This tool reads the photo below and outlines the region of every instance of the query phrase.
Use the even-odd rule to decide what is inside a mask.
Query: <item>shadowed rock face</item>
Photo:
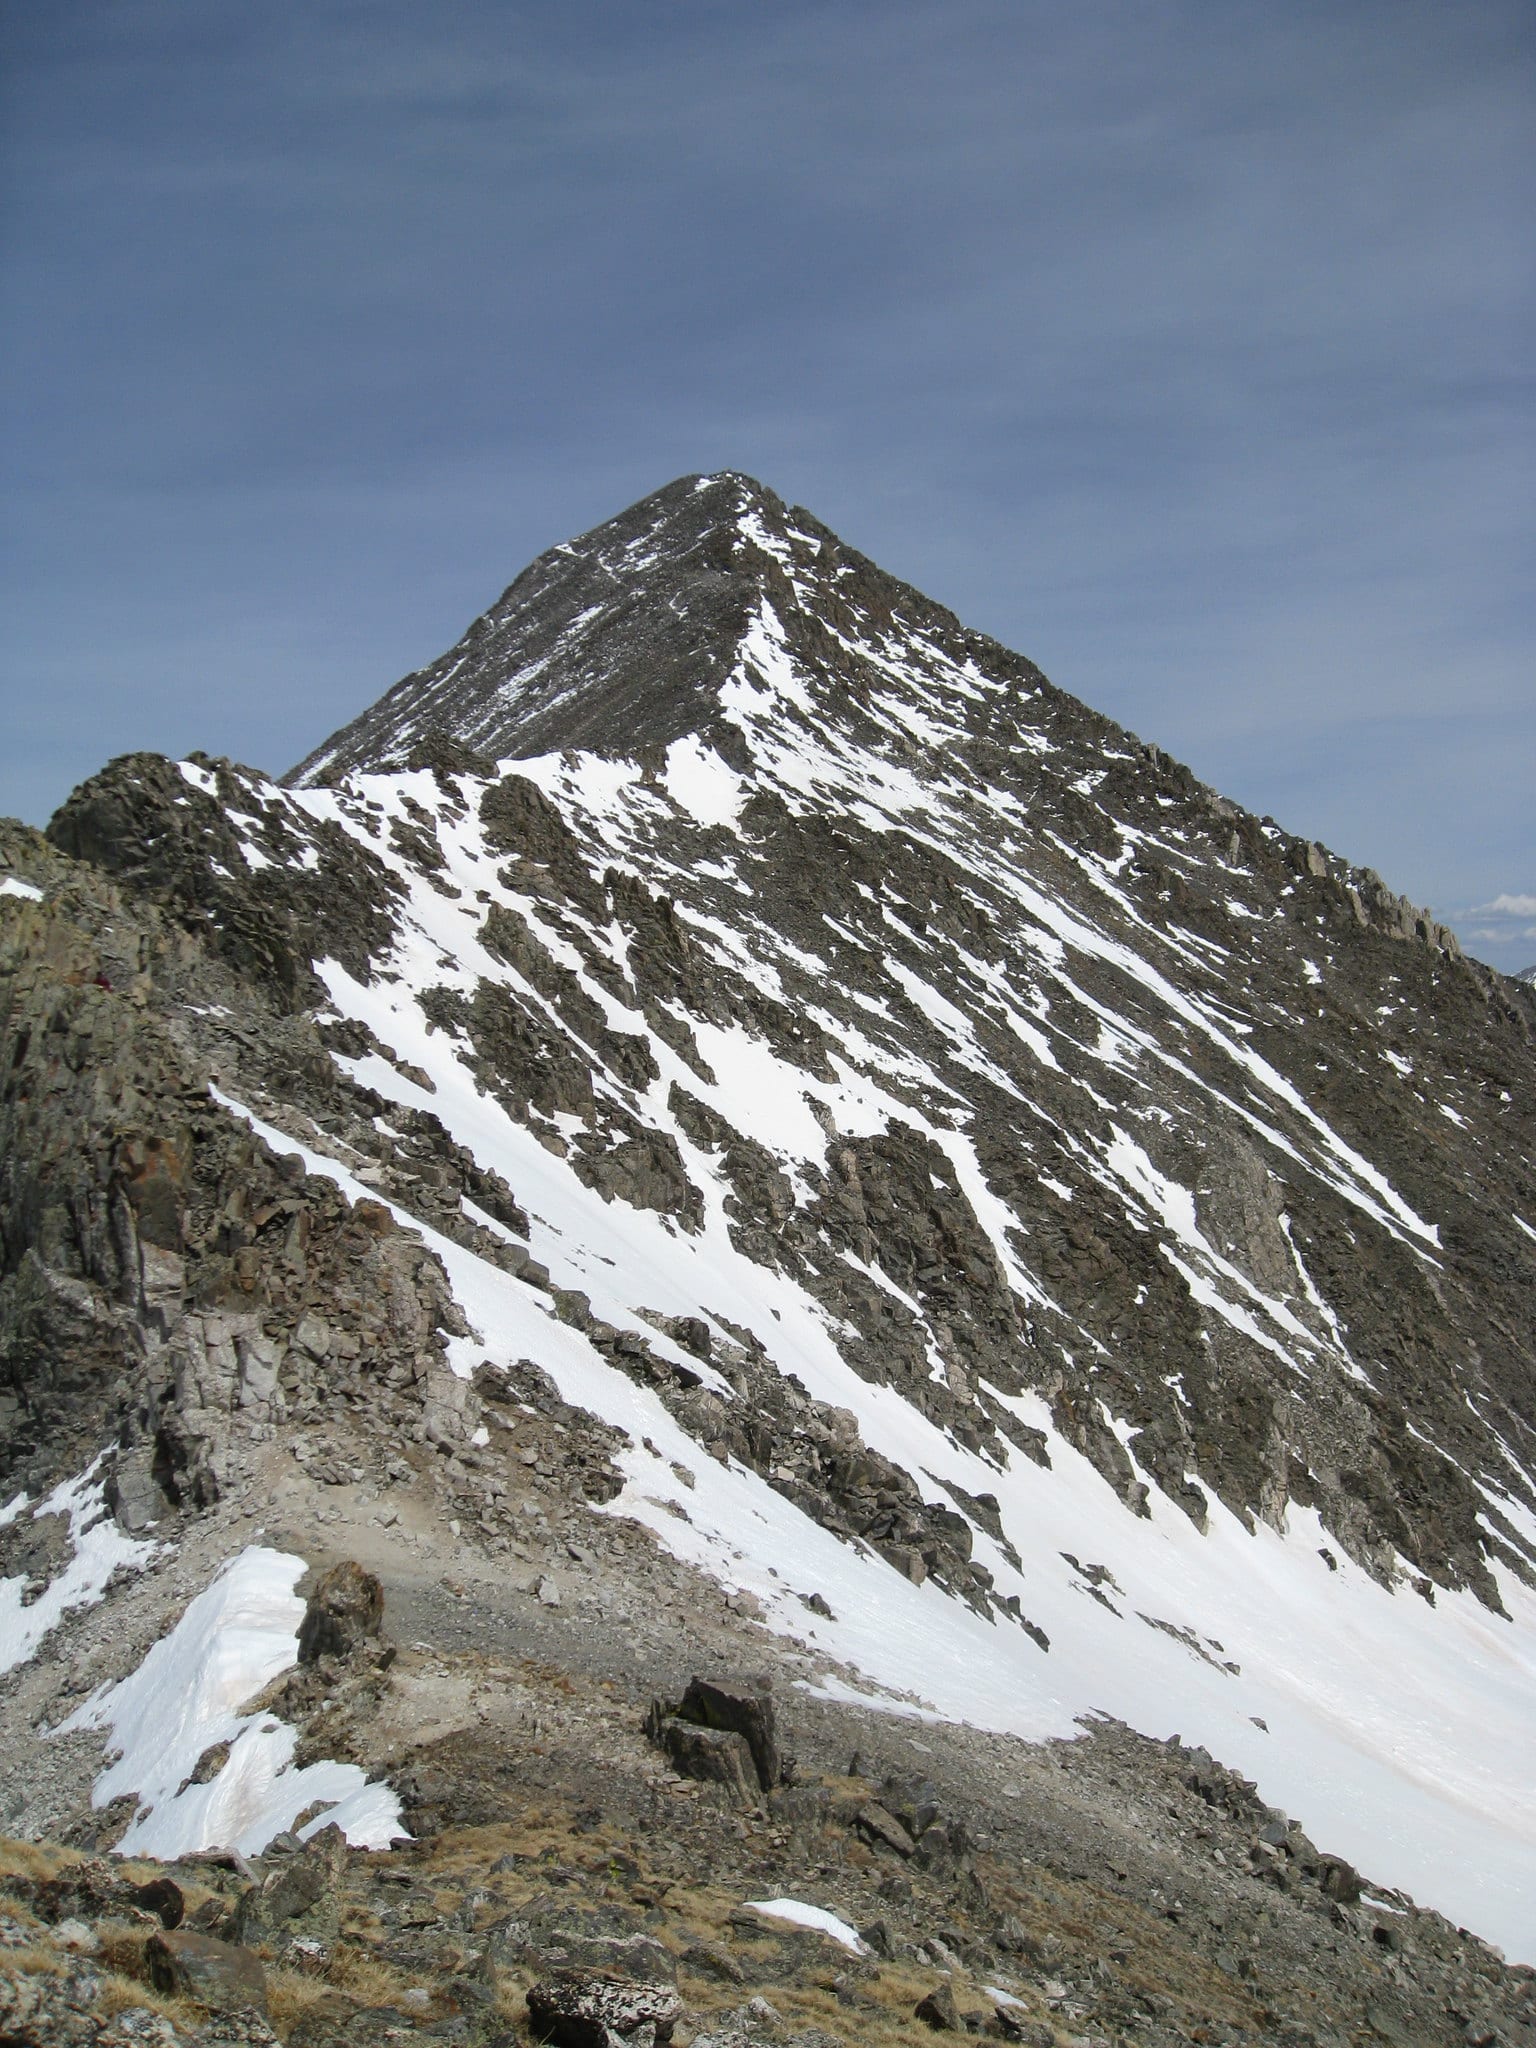
[[[378,1633],[384,1610],[383,1590],[377,1577],[352,1561],[344,1561],[324,1573],[309,1598],[298,1635],[299,1663],[313,1663],[325,1657],[346,1657]]]

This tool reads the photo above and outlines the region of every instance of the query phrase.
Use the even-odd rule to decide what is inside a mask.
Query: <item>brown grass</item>
[[[611,1852],[601,1827],[578,1836],[572,1833],[570,1812],[530,1809],[516,1820],[481,1827],[449,1829],[431,1841],[426,1858],[418,1865],[424,1876],[484,1878],[491,1864],[506,1853],[535,1858],[547,1850],[569,1867],[606,1863]]]
[[[56,1877],[87,1860],[82,1852],[51,1842],[34,1842],[0,1836],[0,1895],[5,1892],[7,1878],[15,1878],[35,1882]],[[164,1867],[156,1862],[142,1859],[112,1860],[114,1869],[130,1883],[142,1884],[165,1875]],[[196,1880],[178,1880],[189,1913],[212,1893],[213,1888]]]
[[[77,1864],[85,1859],[80,1853],[53,1843],[36,1843],[0,1836],[0,1877],[13,1876],[35,1881],[55,1876],[68,1865]]]
[[[397,2004],[401,1992],[417,1981],[384,1960],[352,1947],[340,1946],[333,1952],[327,1978],[331,1985],[346,1991],[365,2005]]]
[[[7,1949],[3,1953],[6,1968],[27,1974],[58,1976],[65,1974],[67,1966],[66,1959],[58,1950],[43,1942]]]
[[[194,2025],[202,2014],[182,2000],[161,1994],[141,1979],[112,1971],[104,1974],[97,2010],[105,2017],[136,2009],[147,2009],[184,2029]]]
[[[104,1966],[126,1978],[132,1978],[144,1983],[148,1983],[148,1970],[145,1951],[147,1938],[153,1929],[125,1921],[105,1920],[97,1923],[96,1930],[100,1944],[100,1958]]]
[[[332,1984],[301,1971],[269,1963],[265,1970],[270,2024],[281,2037],[317,2008],[333,2004],[338,1993]]]

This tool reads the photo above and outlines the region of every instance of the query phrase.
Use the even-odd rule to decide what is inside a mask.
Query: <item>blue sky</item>
[[[36,821],[113,752],[200,747],[282,770],[404,672],[441,651],[535,553],[690,469],[744,468],[1252,808],[1331,845],[1454,922],[1473,951],[1510,969],[1536,960],[1531,221],[1536,218],[1536,17],[1526,0],[1338,0],[1233,6],[1229,0],[772,0],[563,0],[559,6],[384,0],[53,0],[0,21],[0,293],[5,401],[0,650],[0,808]]]

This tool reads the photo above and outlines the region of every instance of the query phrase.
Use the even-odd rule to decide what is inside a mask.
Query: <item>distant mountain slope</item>
[[[1535,1002],[1379,882],[1226,801],[744,477],[685,479],[532,566],[456,647],[323,744],[282,786],[223,762],[128,756],[74,793],[39,849],[9,855],[47,900],[15,907],[15,948],[35,961],[74,891],[102,935],[142,919],[143,998],[180,1101],[168,1184],[116,1094],[75,1081],[12,1093],[0,1127],[13,1368],[6,1476],[36,1493],[104,1429],[154,1444],[161,1480],[216,1495],[249,1427],[290,1428],[339,1374],[356,1406],[423,1398],[445,1444],[474,1458],[481,1370],[534,1365],[626,1438],[616,1510],[762,1605],[771,1626],[952,1717],[1042,1735],[1094,1710],[1204,1742],[1298,1812],[1325,1807],[1342,1848],[1485,1928],[1536,1912],[1536,1799],[1509,1771],[1536,1711]],[[278,1200],[268,1154],[298,1151],[317,1260],[295,1281],[276,1242],[230,1217],[232,1155]],[[222,1387],[208,1316],[256,1314],[274,1378],[256,1413]],[[13,1066],[61,1057],[43,997],[12,996]],[[113,1394],[129,1333],[160,1404]],[[326,1184],[386,1233],[347,1248]],[[62,1391],[34,1369],[66,1323],[74,1376]],[[66,1009],[95,1013],[87,947]],[[87,1254],[60,1213],[106,1217]]]

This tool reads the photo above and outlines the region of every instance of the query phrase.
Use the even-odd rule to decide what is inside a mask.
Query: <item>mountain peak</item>
[[[1506,1762],[1529,1746],[1536,1667],[1536,1436],[1531,1335],[1536,996],[1479,965],[1385,883],[1218,796],[744,476],[686,477],[530,567],[446,658],[407,680],[304,765],[298,789],[209,757],[124,756],[72,795],[42,836],[0,830],[0,1666],[72,1611],[61,1649],[0,1695],[0,1746],[27,1757],[66,1660],[146,1647],[164,1611],[164,1581],[120,1585],[111,1516],[144,1564],[181,1542],[178,1576],[251,1539],[250,1520],[338,1559],[348,1519],[422,1624],[424,1575],[463,1570],[482,1643],[528,1640],[550,1593],[583,1677],[652,1672],[774,1668],[786,1703],[818,1696],[814,1760],[881,1754],[873,1705],[922,1706],[933,1767],[1017,1786],[1006,1738],[1073,1737],[1073,1783],[1104,1740],[1092,1811],[1143,1798],[1153,1853],[1117,1856],[1110,1921],[1181,1891],[1216,1980],[1242,1887],[1264,1887],[1254,2000],[1378,1975],[1364,1901],[1389,1883],[1503,1941],[1536,1926],[1536,1810],[1519,1808]],[[522,1801],[523,1729],[423,1744],[377,1822],[447,1825],[438,1784]],[[161,1848],[210,1847],[226,1793],[198,1781],[202,1734],[156,1778],[132,1764],[69,1797],[134,1789]],[[1484,1965],[1459,1935],[1386,1895],[1430,2011]],[[354,1763],[394,1769],[401,1723],[383,1664],[343,1680]],[[610,1810],[655,1820],[657,1779],[628,1730],[572,1737],[572,1770],[631,1756]],[[831,1839],[796,1827],[787,1865],[729,1865],[730,1897],[802,1897]],[[964,1901],[952,1832],[937,1863],[919,1843],[901,1940]],[[20,1575],[61,1554],[61,1501],[82,1548],[32,1603]],[[892,1904],[877,1865],[846,1864],[860,1923]],[[1327,1821],[1327,1855],[1272,1820],[1275,1804]],[[53,1817],[64,1770],[51,1749],[35,1773]],[[271,1826],[314,1809],[296,1771]],[[979,1942],[1013,1900],[976,1892]],[[1019,1842],[995,1803],[969,1835]],[[83,1584],[112,1602],[101,1622],[72,1616]]]
[[[903,664],[916,648],[941,657],[927,680],[941,687],[944,668],[962,671],[979,650],[1030,688],[1042,681],[1032,666],[962,627],[948,611],[879,569],[806,513],[747,475],[725,472],[681,477],[598,527],[539,556],[443,657],[408,676],[306,758],[286,779],[299,787],[334,782],[352,772],[398,770],[429,736],[450,741],[492,758],[527,757],[574,748],[606,754],[629,753],[744,722],[725,708],[724,695],[734,677],[764,683],[760,658],[753,670],[750,641],[779,648],[810,683],[825,716],[846,724],[880,681],[884,648],[899,635]]]
[[[438,660],[406,677],[308,756],[286,779],[301,786],[334,781],[350,772],[398,769],[426,734],[437,733],[492,757],[527,756],[571,746],[606,752],[671,741],[708,723],[757,600],[763,568],[785,550],[795,518],[775,494],[750,477],[729,472],[681,477],[585,534],[553,547],[535,560]]]

